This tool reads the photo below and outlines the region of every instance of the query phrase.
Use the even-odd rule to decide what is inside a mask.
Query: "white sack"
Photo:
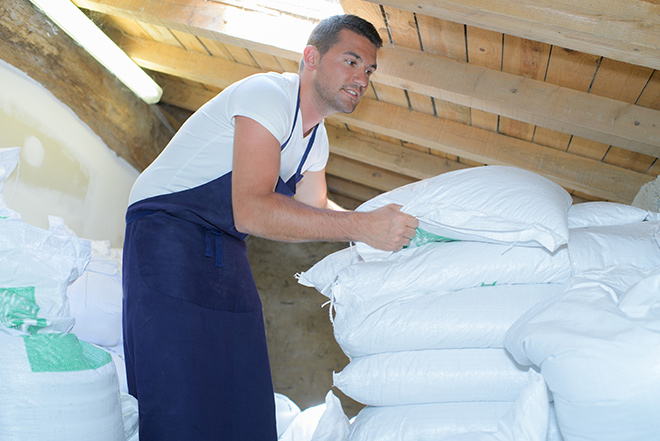
[[[512,402],[458,402],[456,403],[439,403],[399,406],[377,407],[367,406],[360,411],[351,425],[348,441],[417,441],[421,439],[440,440],[454,434],[476,431],[487,431],[491,432],[496,429],[498,420],[510,409]]]
[[[618,305],[620,310],[632,320],[636,320],[639,325],[654,331],[660,332],[660,268],[656,268],[647,272],[639,272],[639,280],[632,283],[627,291],[618,295],[619,301]]]
[[[301,412],[300,408],[288,397],[279,393],[275,393],[276,421],[278,437],[280,437],[291,424],[293,421]]]
[[[122,343],[122,280],[120,268],[116,259],[112,256],[109,241],[91,241],[91,259],[82,275],[68,287],[67,292],[70,309],[70,315],[75,318],[75,324],[71,331],[77,335],[82,340],[105,347],[113,347]]]
[[[90,259],[90,245],[88,241],[31,226],[21,220],[0,220],[0,299],[0,332],[14,333],[21,332],[65,332],[73,326],[73,320],[70,316],[66,294],[67,286],[81,275]]]
[[[598,226],[617,225],[621,225],[641,222],[647,220],[653,220],[654,214],[648,211],[630,205],[612,202],[600,201],[591,201],[572,205],[568,211],[568,229]]]
[[[643,274],[633,268],[632,274],[642,277],[621,296],[621,282],[629,277],[616,277],[616,270],[627,271],[631,268],[612,268],[607,272],[584,273],[582,277],[576,277],[564,295],[534,307],[512,326],[505,338],[506,347],[519,363],[538,367],[553,395],[560,428],[566,441],[644,441],[660,438],[660,346],[660,313],[660,267]],[[625,311],[617,305],[618,299],[625,299]],[[615,280],[613,286],[606,284],[607,280]],[[629,316],[626,311],[634,313]]]
[[[319,405],[308,408],[299,413],[287,428],[282,435],[279,436],[278,441],[310,441],[322,416],[326,409],[327,405],[324,403]]]
[[[577,275],[590,270],[604,269],[611,266],[631,265],[644,269],[649,269],[660,265],[660,222],[640,222],[632,224],[571,229],[568,249],[573,274]]]
[[[332,284],[335,280],[337,275],[340,271],[348,266],[363,261],[357,253],[356,247],[351,246],[330,254],[304,272],[296,275],[298,282],[305,286],[316,288],[319,292],[327,297],[331,296],[330,290]]]
[[[611,266],[602,269],[592,270],[570,278],[565,284],[566,288],[573,287],[576,283],[585,282],[595,283],[601,289],[607,290],[615,301],[623,300],[628,292],[655,273],[658,268],[645,269],[632,265],[621,265],[617,266]],[[545,302],[537,305],[526,314],[533,314],[538,308],[542,308]],[[554,300],[559,300],[565,296],[565,288],[563,295],[555,298]],[[554,303],[551,299],[546,303]],[[650,297],[655,298],[653,292]]]
[[[349,428],[349,422],[343,411],[340,401],[339,401],[330,390],[326,395],[324,403],[304,410],[297,415],[281,436],[279,436],[278,441],[345,441]]]
[[[123,350],[123,344],[110,348],[103,347],[111,356],[116,369],[120,388],[120,392],[128,394],[128,388],[126,371],[125,358]]]
[[[9,148],[0,148],[0,198],[1,196],[4,182],[8,179],[15,169],[19,161],[20,155],[20,147],[13,147]],[[5,202],[1,198],[0,201]]]
[[[638,207],[649,210],[655,213],[660,212],[660,175],[657,178],[643,185],[633,200],[632,205]]]
[[[14,147],[12,148],[0,148],[0,219],[19,219],[21,218],[20,214],[10,209],[6,205],[3,193],[3,184],[14,171],[19,161],[20,147]]]
[[[474,287],[482,285],[507,284],[561,283],[570,277],[570,263],[567,250],[564,246],[552,254],[543,248],[521,247],[465,241],[466,242],[433,243],[417,248],[406,249],[394,254],[387,259],[353,264],[340,271],[332,287],[332,295],[338,302],[346,295],[365,297],[390,295],[394,293],[448,291]]]
[[[120,396],[122,415],[124,429],[125,441],[139,441],[139,422],[138,403],[136,398],[127,393],[121,393]]]
[[[498,422],[496,430],[492,432],[479,431],[460,434],[448,437],[445,441],[546,441],[548,434],[549,406],[546,386],[540,374],[531,369],[528,372],[528,383],[522,391],[514,404]],[[420,437],[420,441],[435,441],[435,438],[425,439]]]
[[[499,166],[469,168],[446,173],[407,185],[377,196],[361,205],[356,211],[368,211],[392,203],[402,205],[402,210],[418,219],[420,229],[446,238],[532,246],[543,246],[552,252],[568,241],[567,212],[572,202],[570,195],[561,187],[540,175],[519,168]],[[359,253],[366,261],[386,257],[389,253],[377,250],[361,242],[356,245]]]
[[[349,431],[349,421],[345,414],[338,398],[330,390],[325,397],[325,409],[313,434],[311,441],[343,441],[347,438]]]
[[[125,436],[117,374],[109,356],[105,351],[80,341],[72,334],[39,334],[32,336],[0,334],[0,412],[0,441],[14,441],[37,440],[62,441],[82,440],[89,441],[124,441]]]
[[[438,403],[417,405],[382,407],[366,407],[361,410],[351,425],[348,441],[418,441],[425,440],[442,441],[448,437],[458,434],[478,431],[491,432],[496,431],[501,419],[511,408],[513,403],[507,402],[459,402],[455,403]],[[548,426],[547,441],[563,441],[557,429],[557,424],[552,403],[550,403],[549,422]],[[515,441],[525,441],[523,438]]]
[[[333,374],[334,386],[340,389],[344,394],[361,403],[374,406],[392,406],[444,402],[477,401],[514,401],[527,383],[526,370],[518,366],[504,349],[445,349],[439,350],[411,351],[370,355],[353,359],[341,372]]]
[[[477,287],[447,292],[423,292],[394,294],[382,297],[343,296],[333,303],[334,312],[333,329],[336,340],[344,352],[351,358],[377,353],[429,349],[472,348],[503,348],[505,331],[523,314],[537,303],[562,293],[564,289],[563,284],[527,284],[523,285],[501,285]]]

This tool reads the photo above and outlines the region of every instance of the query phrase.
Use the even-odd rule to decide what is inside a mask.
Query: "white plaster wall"
[[[0,147],[21,147],[19,166],[6,181],[2,189],[7,206],[20,214],[25,221],[40,228],[48,228],[48,215],[59,216],[79,237],[95,240],[109,240],[112,247],[122,247],[124,232],[124,219],[129,192],[139,172],[118,156],[81,120],[66,106],[46,89],[23,72],[0,60]]]

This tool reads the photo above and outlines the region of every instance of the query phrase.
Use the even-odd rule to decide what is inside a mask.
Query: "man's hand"
[[[401,211],[401,205],[390,204],[366,213],[369,219],[365,236],[361,241],[375,248],[386,251],[398,251],[410,244],[410,240],[415,236],[418,225],[418,220],[412,216]]]

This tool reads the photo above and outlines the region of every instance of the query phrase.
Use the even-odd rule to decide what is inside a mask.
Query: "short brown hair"
[[[337,15],[329,17],[319,22],[312,32],[308,40],[307,44],[315,47],[322,56],[332,48],[338,41],[340,31],[346,29],[356,33],[365,37],[378,49],[382,47],[383,42],[375,27],[369,22],[355,15],[345,14],[347,15]]]

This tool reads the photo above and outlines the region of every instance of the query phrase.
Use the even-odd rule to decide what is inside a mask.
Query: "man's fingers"
[[[379,227],[371,231],[373,240],[365,241],[376,248],[388,251],[399,251],[404,247],[408,246],[416,234],[416,229],[419,224],[418,220],[413,216],[401,211],[402,206],[397,204],[389,204],[373,211],[378,222],[374,224]]]
[[[416,234],[416,230],[412,228],[406,228],[402,236],[405,239],[409,239],[409,240],[414,238]]]
[[[419,226],[419,222],[417,218],[411,216],[412,220],[412,224],[408,225],[414,229],[418,228]]]
[[[406,215],[406,227],[413,228],[411,229],[415,229],[418,227],[419,223],[417,219],[411,215],[403,213]]]

